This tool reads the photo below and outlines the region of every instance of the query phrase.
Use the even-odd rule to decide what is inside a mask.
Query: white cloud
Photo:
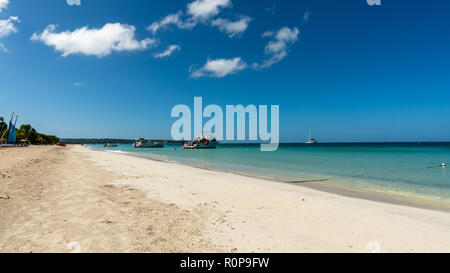
[[[201,21],[206,20],[219,14],[221,8],[225,8],[233,6],[232,5],[231,0],[196,0],[191,3],[187,5],[187,13],[193,17],[194,19],[203,20]]]
[[[4,44],[0,42],[0,51],[7,52],[8,52],[8,50],[4,45]]]
[[[114,51],[127,51],[144,50],[156,42],[156,40],[148,38],[141,41],[135,40],[135,27],[133,26],[117,23],[109,23],[100,28],[94,28],[90,29],[86,27],[79,28],[73,31],[67,31],[55,33],[56,25],[49,25],[41,34],[35,33],[32,35],[31,40],[36,41],[40,41],[49,46],[53,46],[56,51],[62,52],[63,57],[73,54],[95,55],[93,56],[102,57],[110,54]]]
[[[18,31],[15,25],[15,22],[19,22],[19,18],[15,16],[10,16],[8,19],[4,20],[0,20],[0,38],[2,38],[8,36],[13,33],[15,33]]]
[[[231,38],[238,35],[242,34],[248,27],[249,22],[253,19],[247,16],[241,16],[239,20],[237,21],[230,21],[226,19],[220,18],[213,21],[212,21],[211,25],[213,26],[217,26],[218,27],[220,31],[225,32]]]
[[[263,38],[275,36],[273,35],[276,34],[272,31],[267,31],[263,33],[262,36]]]
[[[158,21],[154,22],[149,26],[146,29],[154,34],[159,30],[167,28],[172,25],[176,26],[181,29],[192,29],[200,23],[207,25],[210,24],[211,26],[218,27],[220,31],[227,33],[230,38],[237,36],[243,33],[248,27],[249,22],[252,20],[250,17],[242,15],[237,21],[231,21],[227,19],[219,18],[211,22],[211,19],[220,13],[221,9],[233,6],[231,0],[195,0],[187,5],[187,10],[185,16],[181,10],[176,13],[170,14]]]
[[[81,4],[81,0],[66,0],[67,4],[71,6],[75,5],[80,6]]]
[[[308,11],[304,13],[303,18],[303,22],[305,23],[309,21],[311,16],[311,12],[309,11]]]
[[[154,34],[158,31],[166,28],[170,26],[170,25],[174,25],[181,29],[191,29],[196,26],[200,22],[207,23],[211,17],[216,16],[220,11],[219,9],[223,7],[228,7],[232,5],[231,0],[195,0],[187,5],[187,14],[186,18],[183,18],[183,13],[181,10],[176,13],[170,14],[158,21],[154,22],[149,26],[146,29]]]
[[[7,7],[9,3],[9,0],[0,0],[0,11],[1,13],[2,9],[8,8]]]
[[[189,20],[183,21],[182,17],[183,13],[182,11],[178,11],[177,13],[171,14],[168,15],[159,21],[153,23],[145,29],[149,31],[153,32],[154,35],[158,30],[166,28],[171,25],[175,25],[180,28],[183,29],[189,29],[193,28],[196,24],[196,22]]]
[[[87,84],[83,82],[75,82],[74,81],[73,86],[78,87],[84,86]]]
[[[257,69],[266,68],[271,66],[276,63],[280,62],[283,59],[288,55],[289,44],[295,43],[298,39],[299,31],[296,27],[292,28],[286,27],[282,27],[276,34],[270,31],[266,31],[263,35],[263,37],[273,37],[273,39],[266,45],[265,49],[265,53],[271,57],[265,60],[261,65],[256,63],[252,66]]]
[[[299,31],[296,27],[292,28],[287,27],[283,27],[277,32],[276,37],[275,35],[276,40],[280,41],[289,42],[293,42],[297,41],[299,33]]]
[[[166,50],[160,53],[154,54],[155,59],[156,58],[160,58],[167,57],[171,55],[176,51],[182,50],[181,49],[181,47],[177,45],[170,45]]]
[[[18,30],[16,26],[15,25],[16,22],[20,22],[18,17],[14,16],[10,16],[9,18],[4,20],[0,20],[0,38],[3,38],[9,36],[10,34],[18,32]],[[2,42],[0,42],[0,51],[7,52],[8,52],[8,50]]]
[[[196,70],[191,68],[190,67],[191,77],[196,78],[202,77],[204,76],[221,78],[226,76],[230,74],[234,74],[246,68],[247,64],[243,61],[242,61],[240,57],[236,57],[232,59],[216,59],[214,60],[208,59],[205,65],[199,69]]]

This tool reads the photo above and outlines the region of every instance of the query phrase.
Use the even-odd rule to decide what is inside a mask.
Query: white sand
[[[298,186],[190,167],[178,164],[154,161],[111,152],[95,151],[78,146],[64,148],[50,147],[35,147],[0,150],[0,158],[7,158],[0,166],[0,252],[69,252],[68,243],[80,244],[82,252],[367,252],[373,251],[390,252],[450,252],[450,213],[403,206],[346,197]]]
[[[110,183],[117,185],[129,186],[145,191],[148,198],[175,205],[188,211],[198,207],[208,207],[208,214],[202,220],[205,226],[202,237],[223,251],[254,252],[369,252],[378,250],[382,252],[450,252],[450,217],[449,213],[352,198],[319,191],[299,186],[267,181],[233,174],[206,170],[173,163],[160,162],[109,152],[93,151],[83,148],[73,148],[78,152],[87,153],[91,160],[106,170],[124,177]]]
[[[0,157],[2,161],[0,168],[0,252],[163,252],[206,252],[219,250],[203,239],[201,232],[204,228],[200,220],[207,211],[203,208],[198,208],[190,212],[169,204],[146,198],[144,193],[127,187],[115,187],[107,184],[111,181],[120,177],[104,171],[88,160],[86,152],[74,152],[69,149],[51,146],[34,146],[27,148],[16,148],[0,149]]]

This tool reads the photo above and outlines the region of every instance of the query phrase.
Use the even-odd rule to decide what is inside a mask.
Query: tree
[[[29,141],[29,142],[33,144],[36,143],[36,139],[38,135],[37,131],[33,128],[32,128],[30,124],[24,124],[20,126],[20,127],[17,131],[17,138],[19,141],[23,139],[25,139]]]
[[[26,140],[29,142],[27,143],[36,144],[55,144],[59,142],[60,141],[58,137],[51,135],[47,135],[39,133],[29,124],[24,124],[20,126],[16,133],[18,143],[22,140]],[[1,128],[4,128],[3,132],[7,129],[6,123],[4,127],[2,124],[4,118],[0,117],[0,138],[3,133]],[[7,132],[6,135],[6,140],[4,137],[3,141],[6,141],[7,137]]]
[[[0,132],[5,130],[7,129],[7,125],[4,121],[4,118],[2,117],[0,117]]]
[[[56,143],[60,142],[59,138],[55,136],[51,135],[44,135],[46,140],[46,144],[58,144]]]
[[[6,142],[7,136],[7,132],[6,132],[8,125],[4,122],[4,118],[2,117],[0,117],[0,143],[5,142]],[[3,135],[3,139],[2,137]]]
[[[34,144],[46,144],[47,141],[45,137],[46,137],[46,136],[42,134],[38,134],[35,141],[37,142]]]

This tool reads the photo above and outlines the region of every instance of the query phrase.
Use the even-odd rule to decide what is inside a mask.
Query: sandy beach
[[[300,186],[274,182],[222,172],[201,169],[170,162],[155,161],[112,152],[95,151],[79,146],[58,147],[52,146],[34,146],[26,148],[8,148],[0,150],[0,248],[0,252],[240,252],[450,252],[450,213],[348,197]]]

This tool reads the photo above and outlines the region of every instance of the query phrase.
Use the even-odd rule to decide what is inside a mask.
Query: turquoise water
[[[214,150],[181,150],[180,146],[168,145],[162,149],[134,149],[129,145],[120,145],[115,148],[105,148],[99,145],[91,145],[95,149],[119,151],[143,157],[160,160],[168,160],[196,166],[260,176],[283,181],[327,180],[319,183],[359,190],[383,192],[435,200],[450,202],[450,165],[446,167],[440,167],[441,162],[450,164],[450,143],[407,143],[403,144],[321,144],[315,145],[293,144],[281,144],[278,150],[274,152],[261,152],[258,145],[239,145],[224,144],[220,145]]]

